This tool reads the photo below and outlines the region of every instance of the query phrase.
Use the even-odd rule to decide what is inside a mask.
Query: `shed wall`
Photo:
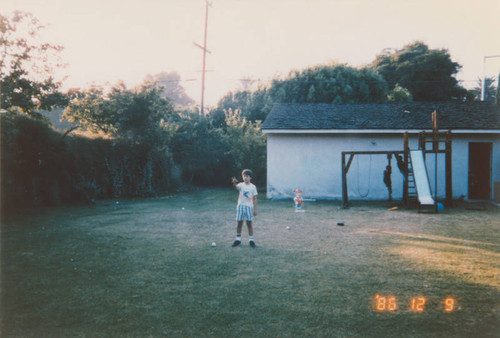
[[[302,188],[305,198],[329,199],[342,199],[341,178],[341,152],[346,151],[403,151],[403,136],[395,134],[267,134],[267,197],[271,199],[289,198],[293,196],[293,189]],[[349,200],[384,200],[388,198],[388,191],[383,181],[383,173],[388,161],[386,155],[355,155],[347,176]],[[492,159],[492,199],[494,182],[500,182],[500,141],[497,135],[453,135],[452,147],[453,151],[452,165],[453,175],[453,198],[467,197],[468,189],[468,142],[493,142]],[[403,177],[398,168],[396,160],[392,156],[392,198],[399,200],[403,198]],[[445,198],[445,154],[438,154],[438,198]],[[431,189],[434,192],[435,180],[435,154],[427,154],[426,162]],[[410,134],[410,149],[418,149],[418,134]]]

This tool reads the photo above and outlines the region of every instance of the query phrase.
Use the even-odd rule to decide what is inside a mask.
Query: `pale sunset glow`
[[[421,40],[431,48],[449,49],[452,60],[464,66],[457,77],[465,88],[472,88],[483,75],[497,77],[500,70],[500,57],[483,62],[484,55],[500,55],[500,26],[497,21],[500,14],[500,1],[496,0],[267,0],[213,0],[208,15],[208,33],[207,46],[211,53],[207,55],[207,71],[205,101],[208,106],[213,106],[229,91],[243,88],[241,78],[268,81],[275,76],[285,75],[291,70],[336,61],[358,67],[370,63],[386,48],[400,48],[416,40]],[[0,13],[8,16],[14,9],[33,13],[47,28],[41,34],[46,41],[64,46],[63,60],[70,65],[56,74],[61,78],[67,76],[63,88],[87,87],[91,84],[115,83],[122,80],[129,86],[135,86],[149,74],[174,71],[179,73],[187,93],[199,104],[201,92],[202,51],[192,43],[202,44],[205,22],[205,0],[7,0],[1,0]]]

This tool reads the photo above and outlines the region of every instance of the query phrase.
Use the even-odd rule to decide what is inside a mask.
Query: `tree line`
[[[480,99],[481,87],[481,80],[478,80],[477,87],[469,91],[459,84],[455,76],[462,67],[453,61],[447,49],[431,49],[423,42],[417,41],[407,45],[400,49],[384,49],[371,64],[361,67],[352,67],[346,64],[337,63],[323,64],[289,72],[286,77],[273,79],[268,83],[259,83],[254,87],[227,93],[210,113],[218,116],[222,122],[224,109],[240,109],[244,116],[251,120],[264,120],[271,109],[274,102],[291,103],[367,103],[425,101],[429,102],[444,101],[457,101],[468,102]],[[486,78],[485,99],[500,105],[500,95],[496,94],[494,78]]]
[[[247,121],[237,110],[226,112],[226,127],[214,127],[210,119],[195,112],[173,110],[169,101],[158,95],[155,87],[143,86],[132,90],[119,87],[119,94],[99,101],[105,106],[110,105],[119,116],[110,121],[101,114],[108,108],[96,106],[91,110],[85,110],[87,92],[81,93],[78,100],[72,100],[64,114],[67,118],[76,120],[81,130],[100,130],[99,135],[91,137],[55,131],[45,120],[10,111],[1,115],[2,206],[6,211],[28,206],[57,205],[66,202],[81,202],[94,203],[97,199],[157,196],[176,191],[186,185],[209,186],[228,186],[231,176],[237,175],[243,167],[252,167],[256,175],[256,182],[261,185],[265,183],[265,140],[260,130],[260,123]],[[89,115],[81,116],[82,112],[89,112]]]

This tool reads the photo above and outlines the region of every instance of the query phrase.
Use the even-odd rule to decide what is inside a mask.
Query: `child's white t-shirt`
[[[238,206],[241,205],[252,207],[254,206],[253,201],[253,197],[257,195],[258,195],[256,187],[254,184],[250,183],[248,185],[243,182],[240,183],[236,185],[236,186],[239,191]]]

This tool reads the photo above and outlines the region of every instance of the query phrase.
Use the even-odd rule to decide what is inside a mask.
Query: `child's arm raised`
[[[232,177],[232,184],[235,189],[238,183],[239,183],[235,177]]]

